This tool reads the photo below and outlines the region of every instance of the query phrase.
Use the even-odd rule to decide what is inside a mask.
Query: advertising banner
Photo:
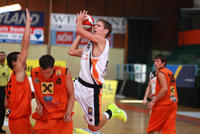
[[[56,30],[62,30],[71,31],[75,31],[76,27],[76,19],[77,15],[73,14],[62,14],[52,13],[51,16],[51,29]],[[113,30],[112,32],[117,34],[125,34],[126,30],[126,24],[127,22],[125,18],[123,17],[113,17],[97,16],[91,16],[94,18],[95,24],[97,20],[101,18],[102,19],[106,20],[111,23]]]
[[[147,68],[146,64],[134,64],[134,72],[135,76],[134,74],[135,78],[135,82],[141,83],[145,83],[146,81],[146,72]]]
[[[189,88],[193,88],[195,87],[195,83],[196,69],[197,69],[196,65],[167,65],[167,68],[171,70],[174,74],[174,76],[176,80],[176,86],[178,87]]]
[[[19,11],[15,12],[9,12],[1,14],[0,15],[0,42],[7,43],[21,43],[23,35],[25,29],[26,17],[26,13],[23,11]],[[43,44],[44,42],[44,13],[35,12],[31,12],[32,21],[31,24],[31,38],[30,43],[33,44]]]
[[[54,45],[59,45],[70,46],[75,39],[76,37],[76,32],[72,31],[63,31],[55,30],[51,30],[51,44]],[[87,40],[89,39],[83,38],[82,39],[80,43],[81,46],[87,45],[89,41]],[[111,49],[113,46],[113,34],[110,34],[112,35],[107,38],[109,41]]]
[[[54,45],[71,45],[76,36],[76,17],[78,16],[71,14],[62,14],[52,13],[51,16],[51,44]],[[113,32],[112,32],[110,37],[108,37],[108,39],[110,43],[110,47],[113,47],[113,42],[114,34],[125,34],[126,26],[126,19],[122,17],[112,17],[96,16],[92,16],[94,19],[96,24],[97,19],[101,18],[106,20],[110,22],[112,24]],[[83,38],[80,44],[83,45],[84,45],[88,44],[88,40]]]
[[[105,80],[104,84],[103,85],[103,89],[102,98],[105,99],[110,100],[114,100],[116,93],[118,81],[116,80]]]

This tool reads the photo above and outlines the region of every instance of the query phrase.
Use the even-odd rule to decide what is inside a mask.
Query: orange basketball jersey
[[[35,93],[36,97],[42,105],[43,107],[43,115],[42,117],[40,116],[36,113],[34,114],[33,118],[39,118],[43,120],[64,118],[63,117],[66,111],[68,95],[66,90],[67,68],[59,67],[54,67],[54,72],[50,79],[45,80],[42,75],[38,66],[37,68],[33,68],[31,72],[33,85],[35,90]]]
[[[160,68],[159,73],[161,73],[165,74],[166,80],[167,78],[168,87],[168,91],[166,93],[160,100],[156,101],[156,104],[160,105],[164,105],[171,104],[173,102],[178,102],[177,93],[176,82],[173,74],[172,71],[171,71],[165,67],[161,69]],[[161,87],[159,82],[157,77],[156,82],[156,96],[160,91]]]
[[[18,82],[16,81],[16,77],[14,73],[15,72],[13,72],[7,84],[6,91],[7,99],[8,103],[8,107],[10,111],[9,115],[8,113],[8,118],[11,119],[15,119],[23,117],[29,117],[31,114],[31,100],[32,98],[31,93],[31,89],[29,81],[27,76],[26,74],[25,78],[23,82]]]

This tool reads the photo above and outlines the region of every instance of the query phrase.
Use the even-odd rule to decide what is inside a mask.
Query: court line
[[[185,116],[183,115],[179,115],[177,114],[176,120],[182,122],[189,124],[200,126],[200,119],[192,117]],[[149,114],[149,110],[142,108],[138,107],[125,104],[117,103],[116,101],[117,106],[123,109],[128,110],[135,112],[139,112],[145,114]]]

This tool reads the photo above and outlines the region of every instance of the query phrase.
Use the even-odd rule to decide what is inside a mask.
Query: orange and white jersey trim
[[[99,57],[93,57],[92,54],[93,43],[91,41],[87,46],[86,45],[82,54],[81,61],[81,69],[79,75],[85,82],[89,83],[94,84],[94,83],[92,79],[92,76],[96,83],[97,84],[103,84],[104,80],[104,76],[106,75],[106,70],[108,65],[109,53],[109,42],[106,38],[106,44],[103,52],[102,53]],[[90,60],[91,57],[91,62]]]
[[[151,88],[151,92],[150,96],[155,96],[156,90],[156,72],[151,72],[150,75]]]

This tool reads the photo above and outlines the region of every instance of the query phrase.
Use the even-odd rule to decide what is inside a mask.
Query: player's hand
[[[43,108],[41,104],[38,104],[36,108],[36,112],[40,115],[44,114],[43,113]]]
[[[155,96],[149,104],[148,103],[148,108],[151,109],[152,109],[155,103]]]
[[[30,23],[31,23],[32,19],[30,15],[30,13],[28,9],[26,7],[26,21]]]
[[[154,102],[151,101],[148,105],[148,108],[151,109],[153,108]]]
[[[145,105],[146,106],[148,102],[147,99],[143,99],[143,105]]]
[[[65,122],[69,122],[72,121],[72,117],[71,113],[66,113],[64,116],[64,120]]]
[[[86,14],[87,16],[88,11],[84,10],[82,11],[80,11],[77,15],[77,22],[81,22],[86,19]]]

